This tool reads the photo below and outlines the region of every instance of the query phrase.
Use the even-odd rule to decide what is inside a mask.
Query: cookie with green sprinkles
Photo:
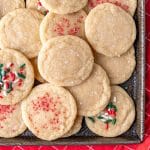
[[[34,75],[33,68],[29,60],[22,54],[12,49],[2,49],[0,52],[0,94],[0,104],[3,105],[10,105],[15,104],[19,102],[28,95],[34,83]]]
[[[87,117],[86,118],[86,123],[89,129],[96,134],[100,136],[107,137],[115,137],[120,135],[127,131],[130,128],[134,121],[135,117],[135,107],[132,98],[127,94],[125,90],[118,86],[112,86],[112,94],[110,103],[107,106],[102,112],[95,116]]]

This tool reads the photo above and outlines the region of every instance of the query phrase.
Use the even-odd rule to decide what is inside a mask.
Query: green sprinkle
[[[104,122],[106,123],[111,123],[112,121],[113,120],[109,119]]]
[[[88,117],[88,119],[92,121],[94,123],[95,123],[95,119],[92,117]]]
[[[97,117],[97,118],[101,120],[102,119],[104,119],[101,115]]]
[[[18,68],[24,68],[26,65],[27,64],[23,64]]]
[[[7,93],[9,93],[13,90],[9,88],[7,91]]]
[[[1,68],[5,65],[2,64],[0,64],[0,68]]]
[[[115,125],[117,120],[115,119],[113,119],[112,122],[113,125]]]
[[[2,70],[1,73],[2,76],[5,76],[6,75],[6,71]]]
[[[44,11],[43,14],[45,17],[47,15],[47,11]]]
[[[25,79],[27,77],[23,74],[19,73],[17,73],[18,77],[23,78],[21,79]]]

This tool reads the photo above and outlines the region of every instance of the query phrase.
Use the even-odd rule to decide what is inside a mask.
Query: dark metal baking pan
[[[5,139],[1,138],[0,141],[0,145],[71,145],[102,144],[128,144],[139,143],[143,140],[144,132],[144,125],[145,103],[145,90],[144,92],[145,86],[145,34],[145,0],[138,0],[138,6],[137,11],[135,17],[137,28],[138,36],[137,34],[137,39],[135,43],[136,53],[136,58],[137,64],[136,69],[131,79],[121,86],[126,90],[133,99],[135,103],[136,107],[136,119],[129,131],[122,135],[118,137],[114,138],[105,138],[97,136],[90,131],[86,126],[84,122],[83,121],[83,126],[80,132],[77,134],[71,137],[63,139],[59,139],[55,141],[50,142],[41,140],[37,138],[29,131],[27,131],[23,134],[16,138],[10,139]]]

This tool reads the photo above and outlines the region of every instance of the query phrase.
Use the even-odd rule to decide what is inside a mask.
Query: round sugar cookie
[[[44,15],[45,15],[49,12],[42,4],[40,0],[26,0],[26,7],[32,9],[38,10],[39,11]]]
[[[85,7],[88,1],[89,0],[41,0],[42,3],[45,8],[55,13],[60,14],[64,14],[73,13],[78,11]]]
[[[103,67],[103,68],[106,72],[109,77],[111,84],[120,84],[128,80],[131,76],[135,68],[136,63],[135,56],[135,50],[133,46],[130,50],[129,50],[124,54],[119,57],[113,57],[111,58],[95,52],[95,62]]]
[[[7,14],[7,13],[19,8],[24,8],[25,6],[25,1],[23,0],[0,0],[0,18]]]
[[[79,132],[82,127],[82,123],[83,117],[81,116],[77,116],[75,120],[74,124],[70,130],[64,135],[62,136],[64,137],[68,137],[73,135]]]
[[[133,16],[135,12],[137,5],[137,0],[88,0],[88,3],[86,7],[85,8],[86,11],[89,12],[98,5],[104,3],[111,3],[122,8],[123,9],[127,12],[131,14]]]
[[[24,123],[22,119],[21,106],[20,102],[19,104],[11,105],[0,105],[0,137],[9,138],[15,137],[19,135],[24,132],[27,128]]]
[[[23,119],[28,128],[33,132],[33,134],[41,139],[50,141],[61,137],[69,131],[73,125],[76,118],[77,110],[75,101],[71,94],[65,89],[61,87],[51,86],[53,85],[47,84],[42,84],[40,85],[35,87],[27,98],[23,101],[22,106],[22,113]]]
[[[39,72],[37,64],[37,58],[33,58],[32,60],[31,58],[31,62],[32,64],[34,69],[35,79],[42,83],[46,82],[42,77]]]
[[[31,90],[34,83],[34,75],[33,68],[30,62],[24,55],[17,51],[10,49],[2,49],[4,50],[0,50],[0,104],[3,105],[10,105],[18,103],[20,101],[28,95]]]
[[[133,44],[135,40],[136,36],[136,30],[135,23],[132,17],[126,12],[119,7],[109,3],[106,3],[99,5],[92,10],[87,17],[85,21],[85,30],[86,36],[89,42],[95,51],[102,54],[110,57],[119,56],[126,52]]]
[[[85,29],[84,29],[86,14],[83,10],[80,11],[75,13],[63,15],[59,15],[51,12],[44,18],[40,26],[40,36],[42,43],[44,43],[48,40],[53,37],[65,35],[71,35],[78,36],[84,39],[85,37]]]
[[[135,117],[135,107],[132,99],[122,88],[117,86],[113,86],[112,89],[112,94],[110,103],[108,105],[105,110],[98,115],[94,117],[87,117],[86,119],[86,123],[89,129],[96,134],[100,136],[107,137],[115,137],[120,135],[127,131],[130,128],[134,121]]]
[[[111,96],[111,92],[110,83],[105,71],[98,65],[95,64],[92,72],[89,78],[85,81],[79,85],[71,87],[68,88],[71,93],[75,98],[77,103],[78,110],[78,114],[84,116],[91,116],[96,115],[106,107],[109,102],[110,96]]]
[[[39,28],[42,18],[43,20],[43,15],[37,11],[36,10],[28,9],[18,9],[16,10],[11,12],[6,15],[1,19],[0,24],[0,47],[1,49],[6,48],[10,48],[15,49],[25,54],[28,58],[32,58],[37,56],[41,47],[41,43],[39,35]]]
[[[89,77],[89,76],[92,71],[94,62],[94,58],[91,49],[87,43],[83,40],[78,37],[69,35],[65,35],[67,36],[59,36],[51,39],[46,42],[43,46],[39,54],[38,59],[38,65],[39,71],[42,76],[44,79],[52,84],[59,86],[73,86],[79,84]]]

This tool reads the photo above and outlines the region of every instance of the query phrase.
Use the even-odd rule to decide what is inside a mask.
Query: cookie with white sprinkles
[[[130,128],[134,121],[135,117],[135,108],[134,103],[132,99],[121,87],[117,86],[113,86],[112,89],[112,93],[111,100],[107,107],[101,113],[96,116],[87,117],[86,119],[86,123],[89,129],[96,134],[100,136],[107,137],[115,137],[120,135],[127,131]]]
[[[15,104],[19,102],[29,94],[31,90],[34,83],[34,73],[33,68],[29,60],[21,53],[11,49],[2,49],[4,50],[0,50],[0,92],[0,104],[5,105],[10,105]]]

